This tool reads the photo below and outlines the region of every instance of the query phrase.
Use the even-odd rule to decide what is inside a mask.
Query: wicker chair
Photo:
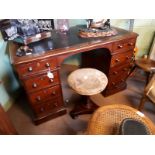
[[[119,131],[121,123],[125,118],[129,118],[134,119],[141,122],[146,125],[150,133],[151,134],[155,134],[155,127],[154,125],[149,118],[148,118],[142,113],[131,107],[124,105],[114,104],[116,105],[113,105],[103,106],[97,109],[92,116],[89,123],[88,122],[88,127],[86,133],[86,134],[91,135],[119,135]]]

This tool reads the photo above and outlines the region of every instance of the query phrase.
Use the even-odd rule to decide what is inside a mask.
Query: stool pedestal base
[[[89,99],[89,97],[85,96],[82,97],[82,102],[79,103],[75,105],[75,106],[71,112],[70,110],[70,115],[73,119],[79,115],[86,114],[90,114],[94,112],[99,106],[94,103],[94,102]]]

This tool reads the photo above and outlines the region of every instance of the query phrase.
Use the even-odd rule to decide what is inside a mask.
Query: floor
[[[78,100],[80,96],[76,94],[69,88],[66,80],[68,75],[71,71],[75,70],[76,68],[75,66],[65,65],[63,65],[61,71],[61,76],[63,91],[64,100],[67,110],[67,114],[64,115],[46,122],[39,125],[34,125],[29,115],[30,111],[27,107],[25,96],[21,95],[15,104],[9,109],[8,114],[18,133],[22,135],[73,135],[80,134],[84,131],[86,130],[88,122],[91,116],[92,115],[82,115],[74,119],[71,118],[68,113],[76,103]],[[135,75],[127,79],[127,89],[125,90],[110,96],[106,97],[104,97],[100,94],[91,97],[92,100],[100,106],[102,106],[110,104],[125,104],[137,108],[142,94],[145,82],[144,81],[144,76],[139,76],[140,71],[138,70],[137,70]],[[146,102],[143,112],[147,116],[155,123],[155,107],[152,103],[148,102],[147,104]]]

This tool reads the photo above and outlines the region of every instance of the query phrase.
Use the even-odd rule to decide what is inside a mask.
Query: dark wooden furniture
[[[2,106],[1,105],[0,103],[0,135],[17,135],[17,132],[9,118],[7,114],[4,110]]]
[[[135,67],[134,65],[133,70],[137,67],[143,70],[146,74],[146,81],[144,91],[144,93],[141,99],[140,104],[138,108],[140,111],[143,109],[144,105],[145,102],[147,98],[148,98],[146,94],[147,94],[151,86],[151,84],[148,84],[153,82],[150,82],[150,78],[151,80],[153,75],[154,75],[155,71],[155,61],[150,59],[151,58],[139,58],[135,60]],[[153,81],[152,79],[151,81]]]
[[[9,118],[7,114],[4,110],[2,106],[1,105],[0,103],[0,135],[17,135],[18,134],[12,123]]]
[[[139,59],[135,60],[135,67],[137,67],[141,69],[145,72],[147,76],[146,77],[146,84],[148,84],[149,80],[155,72],[155,61],[148,58],[137,58]]]
[[[78,35],[79,30],[78,27],[72,27],[66,35],[59,33],[56,31],[52,31],[52,39],[46,39],[40,42],[34,43],[29,46],[33,49],[33,54],[25,56],[20,57],[16,56],[16,52],[20,45],[14,43],[10,43],[10,60],[13,65],[15,70],[18,74],[19,78],[21,82],[24,87],[30,102],[30,106],[34,114],[34,120],[36,124],[40,123],[50,118],[58,116],[66,113],[64,106],[62,92],[61,83],[59,75],[60,68],[63,61],[70,56],[80,53],[82,53],[82,62],[81,67],[91,67],[100,70],[105,73],[109,81],[108,85],[103,93],[106,96],[113,94],[122,90],[126,88],[126,79],[128,75],[133,59],[133,51],[135,46],[137,35],[136,33],[130,32],[122,29],[116,28],[118,33],[116,36],[96,38],[80,38]],[[52,73],[53,78],[49,78],[47,75],[48,71]]]
[[[7,114],[4,110],[2,106],[1,107],[1,102],[0,104],[0,135],[17,135],[17,132],[9,118]],[[0,84],[2,84],[2,82],[0,79]]]

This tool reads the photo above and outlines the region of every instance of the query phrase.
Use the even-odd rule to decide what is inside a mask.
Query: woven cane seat
[[[155,127],[154,125],[149,118],[147,118],[144,114],[137,110],[131,107],[124,105],[114,104],[116,105],[110,105],[101,107],[96,110],[93,115],[88,125],[87,134],[92,135],[119,135],[120,126],[123,120],[127,118],[129,118],[142,122],[147,128],[149,133],[151,134],[155,134]]]
[[[78,69],[72,72],[68,77],[68,82],[69,86],[79,94],[84,95],[94,95],[99,93],[103,91],[107,85],[108,81],[108,80],[105,74],[102,72],[96,69],[90,68],[81,68],[83,69]]]

